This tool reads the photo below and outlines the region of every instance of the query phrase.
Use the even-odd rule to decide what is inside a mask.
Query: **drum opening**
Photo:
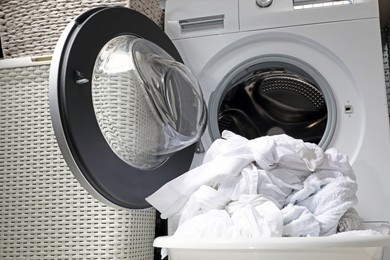
[[[259,58],[237,67],[221,83],[214,93],[209,103],[210,111],[210,119],[216,122],[210,122],[210,133],[213,139],[219,138],[223,130],[228,130],[250,139],[267,135],[286,134],[295,138],[325,146],[329,143],[335,127],[335,102],[329,86],[323,77],[313,68],[307,64],[290,57],[280,57],[276,56],[274,61],[269,62],[270,58]]]

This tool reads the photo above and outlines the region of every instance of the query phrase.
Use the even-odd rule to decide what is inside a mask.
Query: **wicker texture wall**
[[[142,259],[153,259],[153,251],[152,242],[154,238],[155,216],[155,209],[127,211],[109,208],[92,198],[73,177],[61,155],[54,136],[50,119],[48,103],[48,65],[5,69],[0,69],[0,236],[0,259]]]
[[[41,55],[48,55],[52,54],[55,45],[61,33],[67,24],[76,16],[85,11],[94,7],[103,6],[124,6],[132,8],[145,14],[158,24],[162,26],[163,20],[163,13],[160,8],[158,0],[145,1],[137,0],[103,0],[99,1],[93,0],[37,0],[33,1],[21,0],[0,0],[0,37],[2,42],[3,52],[5,58]],[[4,15],[2,20],[1,15]]]

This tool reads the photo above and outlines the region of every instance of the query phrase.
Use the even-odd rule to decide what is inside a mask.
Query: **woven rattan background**
[[[106,5],[117,5],[130,7],[145,14],[159,25],[163,25],[163,13],[160,8],[158,0],[143,1],[141,0],[102,0],[98,1],[94,0],[36,0],[32,1],[22,0],[0,0],[0,38],[1,38],[4,57],[19,57],[52,54],[55,45],[61,33],[65,27],[71,20],[84,11],[96,7]]]
[[[117,210],[104,206],[89,195],[74,178],[68,169],[57,146],[50,119],[48,100],[48,77],[49,65],[4,69],[0,69],[0,259],[152,259],[155,221],[155,210],[133,211]]]

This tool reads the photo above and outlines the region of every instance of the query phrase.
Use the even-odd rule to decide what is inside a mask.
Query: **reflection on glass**
[[[177,62],[161,48],[151,42],[134,36],[125,35],[114,38],[105,45],[96,59],[92,83],[92,96],[96,117],[101,130],[107,142],[113,150],[122,160],[135,167],[142,169],[148,169],[156,167],[165,161],[171,154],[184,148],[196,142],[204,132],[206,121],[206,109],[199,84],[187,67]]]

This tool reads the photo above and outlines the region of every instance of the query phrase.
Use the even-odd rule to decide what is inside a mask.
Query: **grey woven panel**
[[[103,6],[122,6],[131,7],[145,14],[158,24],[162,26],[163,16],[158,0],[144,1],[124,0],[102,0],[98,1],[92,0],[36,0],[32,1],[22,0],[0,0],[0,14],[4,13],[4,19],[0,18],[0,35],[3,49],[4,57],[17,57],[43,55],[51,54],[60,35],[64,28],[70,21],[81,13],[94,7]],[[5,24],[1,24],[1,20],[5,20]]]
[[[48,65],[36,66],[0,70],[0,259],[153,259],[153,249],[155,209],[129,211],[112,209],[102,204],[89,195],[73,177],[61,155],[53,133],[50,119],[48,101]]]

